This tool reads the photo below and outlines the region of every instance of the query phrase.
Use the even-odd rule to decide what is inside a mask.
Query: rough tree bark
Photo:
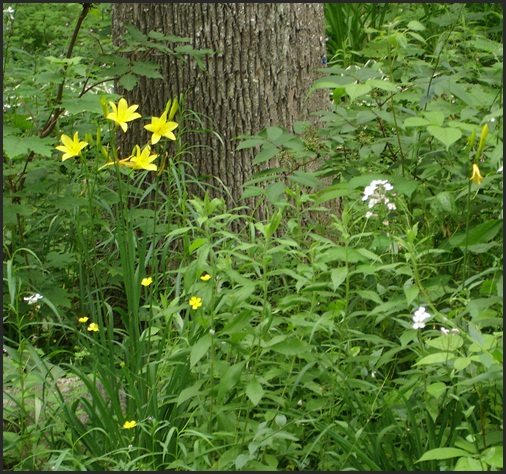
[[[306,99],[308,90],[319,75],[315,70],[322,67],[322,59],[325,55],[323,4],[304,3],[112,3],[113,40],[120,43],[125,24],[132,24],[145,34],[152,30],[166,34],[189,37],[194,48],[219,51],[204,58],[205,71],[201,71],[192,59],[185,63],[168,55],[150,58],[161,63],[164,80],[139,78],[139,84],[130,92],[120,90],[130,103],[141,104],[142,115],[159,115],[168,99],[185,93],[185,107],[210,118],[209,127],[223,137],[223,145],[213,134],[196,134],[186,137],[190,145],[206,145],[206,148],[196,148],[185,159],[193,164],[198,175],[217,176],[229,189],[236,205],[243,190],[242,185],[252,174],[253,150],[234,151],[238,143],[230,139],[243,134],[255,134],[267,126],[278,125],[290,130],[294,121],[315,120],[310,113],[327,108],[325,93],[318,91]],[[134,132],[124,135],[124,145],[128,151],[137,143],[146,143],[148,137],[139,120],[129,125]]]

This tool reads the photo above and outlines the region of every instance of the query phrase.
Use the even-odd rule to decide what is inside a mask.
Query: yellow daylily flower
[[[151,141],[153,145],[157,143],[160,139],[163,136],[172,140],[176,140],[176,137],[172,131],[179,126],[176,122],[167,121],[167,113],[165,112],[159,117],[151,117],[151,124],[145,125],[144,128],[152,133],[152,137]]]
[[[190,306],[195,310],[202,306],[202,300],[200,297],[192,296],[190,300],[189,301]]]
[[[108,114],[106,118],[112,120],[118,124],[122,129],[125,133],[127,130],[127,123],[141,117],[141,115],[134,111],[140,106],[134,105],[128,106],[127,102],[123,97],[119,101],[117,106],[113,102],[109,102],[110,106],[114,110]]]
[[[141,284],[142,286],[146,286],[146,287],[150,285],[153,281],[152,277],[142,278]]]
[[[474,163],[472,166],[472,175],[470,179],[471,180],[476,184],[480,184],[483,180],[485,178],[481,175],[480,170],[477,164]]]
[[[98,332],[99,330],[99,328],[97,324],[96,323],[92,323],[88,326],[87,330],[89,331]]]
[[[55,148],[60,151],[64,152],[64,155],[62,157],[62,162],[72,157],[81,155],[81,150],[88,145],[88,142],[83,141],[79,142],[78,132],[75,132],[73,139],[68,136],[64,134],[61,135],[61,141],[64,145],[56,146]]]
[[[135,170],[144,169],[144,170],[157,171],[157,165],[152,163],[158,156],[157,154],[150,154],[151,152],[150,146],[148,144],[141,152],[140,148],[137,144],[134,148],[132,156],[125,160],[121,160],[118,162],[122,165],[127,166]]]
[[[128,429],[134,428],[137,424],[136,421],[132,420],[133,421],[125,421],[124,425],[123,423],[123,428]]]
[[[87,322],[89,318],[85,316],[81,317],[78,320],[79,323],[85,323]]]

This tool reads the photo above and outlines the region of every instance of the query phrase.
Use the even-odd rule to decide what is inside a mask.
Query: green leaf
[[[282,128],[278,127],[267,127],[266,132],[268,139],[275,142],[277,140],[283,135],[284,131]]]
[[[202,338],[198,340],[196,344],[192,347],[190,355],[190,367],[194,367],[207,352],[210,347],[212,343],[212,336],[209,334],[205,334]]]
[[[355,79],[350,77],[340,76],[331,76],[325,77],[319,79],[314,82],[308,93],[308,96],[316,90],[321,89],[335,89],[336,87],[343,86],[347,84],[353,83]]]
[[[350,97],[350,101],[353,102],[356,98],[366,94],[371,91],[372,88],[371,85],[366,83],[367,84],[349,84],[345,85],[346,92],[349,97]]]
[[[274,145],[269,143],[266,143],[262,148],[262,149],[255,157],[253,161],[254,164],[259,164],[268,161],[273,158],[279,153],[279,149]]]
[[[345,267],[339,267],[341,268],[336,268],[331,271],[332,286],[334,291],[336,291],[339,286],[344,282],[348,273],[348,269]]]
[[[218,386],[218,399],[222,399],[224,396],[233,389],[240,379],[245,365],[245,361],[243,361],[228,367],[228,368],[222,377],[220,382]]]
[[[294,356],[303,354],[311,351],[311,346],[305,342],[299,340],[295,338],[288,338],[284,340],[274,344],[268,348],[274,351],[288,356]]]
[[[281,182],[276,182],[268,185],[265,190],[265,196],[270,202],[274,204],[280,201],[286,188],[285,183]]]
[[[159,65],[149,62],[141,61],[137,61],[132,64],[131,72],[138,75],[153,79],[162,79],[163,77],[159,71]]]
[[[487,464],[492,467],[498,469],[503,469],[503,446],[493,446],[484,450],[481,455],[481,459]]]
[[[437,460],[441,460],[464,456],[468,456],[469,454],[468,452],[461,449],[455,448],[437,448],[430,450],[423,454],[423,455],[420,459],[416,461],[416,463],[424,461]]]
[[[448,150],[450,146],[457,141],[462,137],[462,133],[459,129],[455,128],[446,127],[446,128],[431,125],[427,127],[427,131],[439,141],[445,145],[447,150]]]
[[[257,138],[253,138],[251,139],[247,139],[243,141],[237,146],[236,151],[238,151],[244,149],[252,148],[265,144],[265,139]]]
[[[425,26],[421,23],[419,21],[413,20],[408,23],[407,27],[412,30],[417,31],[421,31],[425,30]]]
[[[477,225],[469,230],[468,245],[473,245],[481,243],[486,243],[495,237],[500,230],[502,230],[503,224],[502,218],[497,220],[490,220]],[[453,247],[464,247],[466,242],[466,233],[465,232],[460,232],[449,238],[448,243]]]
[[[404,122],[404,127],[415,127],[426,126],[430,124],[431,123],[427,120],[421,117],[408,117]]]
[[[191,398],[193,398],[200,392],[200,388],[203,384],[205,381],[205,379],[200,379],[202,380],[197,380],[191,387],[185,388],[185,389],[181,391],[177,400],[177,406],[178,406],[183,403],[187,400]]]
[[[124,88],[128,91],[130,91],[136,86],[138,81],[135,75],[131,74],[127,74],[123,76],[118,80],[118,84]]]
[[[455,357],[453,353],[447,352],[437,352],[439,353],[431,354],[429,355],[424,357],[419,361],[414,365],[425,365],[445,363],[454,358]]]
[[[246,388],[246,394],[254,406],[258,404],[262,398],[265,392],[257,378],[253,377],[248,384]]]
[[[398,89],[396,85],[388,81],[384,80],[373,79],[369,79],[366,81],[366,85],[367,84],[373,88],[377,88],[383,90],[391,92],[398,92]]]
[[[85,112],[89,112],[97,114],[102,114],[102,108],[100,102],[100,98],[97,94],[93,94],[89,93],[79,98],[65,99],[62,100],[62,107],[71,114],[77,114]]]
[[[444,122],[445,116],[442,112],[436,111],[426,111],[428,112],[423,112],[423,114],[428,121],[429,121],[431,125],[441,126]]]
[[[427,386],[427,392],[435,398],[437,399],[441,397],[445,392],[447,388],[445,384],[442,382],[436,382]]]

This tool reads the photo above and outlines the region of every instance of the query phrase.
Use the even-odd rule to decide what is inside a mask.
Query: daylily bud
[[[107,100],[104,94],[100,98],[100,102],[104,116],[105,118],[110,112],[107,104]]]
[[[482,129],[477,153],[477,157],[479,157],[481,154],[485,145],[485,141],[488,134],[488,124],[485,124]]]

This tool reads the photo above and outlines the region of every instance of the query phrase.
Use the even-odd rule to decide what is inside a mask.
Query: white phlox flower
[[[425,307],[421,306],[415,312],[413,316],[413,329],[420,329],[425,327],[425,325],[424,321],[432,316],[426,311]]]
[[[369,210],[370,209],[382,203],[386,206],[387,210],[396,210],[396,205],[386,196],[387,192],[391,191],[395,188],[386,180],[373,180],[369,185],[365,187],[364,192],[362,198],[363,201],[368,201],[367,205]],[[368,213],[368,218],[372,216],[372,213]],[[392,196],[395,196],[395,193],[392,193]]]

